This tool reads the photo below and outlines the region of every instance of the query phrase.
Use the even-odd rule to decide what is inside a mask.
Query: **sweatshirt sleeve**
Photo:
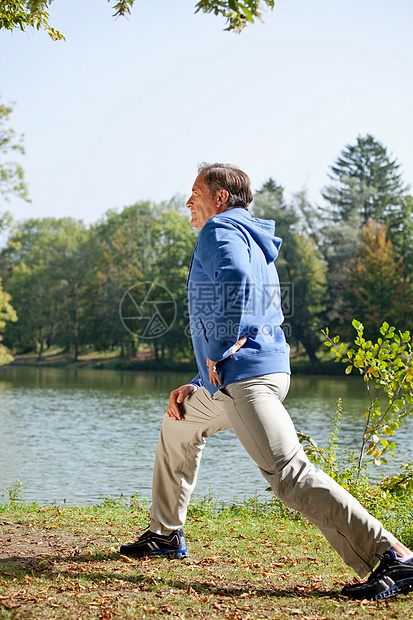
[[[202,379],[200,373],[198,373],[196,377],[194,377],[190,382],[189,380],[189,384],[195,385],[198,389],[202,387],[203,387]]]
[[[222,218],[209,220],[202,229],[199,240],[199,252],[203,267],[213,286],[214,302],[211,306],[211,317],[206,335],[208,342],[208,356],[210,360],[217,362],[224,360],[231,354],[233,345],[243,336],[248,335],[248,321],[246,315],[251,313],[254,292],[253,279],[250,260],[250,246],[245,234],[231,222]]]

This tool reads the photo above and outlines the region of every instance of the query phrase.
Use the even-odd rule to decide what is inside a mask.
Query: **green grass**
[[[175,617],[190,620],[226,619],[253,620],[262,618],[315,620],[345,618],[373,618],[410,620],[412,616],[412,597],[402,596],[384,602],[350,601],[339,595],[342,585],[353,580],[354,574],[331,548],[317,529],[301,517],[281,508],[277,501],[261,502],[256,498],[221,509],[211,496],[191,503],[185,531],[191,556],[183,561],[163,558],[132,560],[118,556],[120,543],[134,540],[148,523],[148,509],[135,498],[114,500],[109,498],[97,507],[70,507],[29,505],[13,502],[0,507],[2,542],[0,549],[0,619],[29,618],[39,619],[60,618],[134,619]]]

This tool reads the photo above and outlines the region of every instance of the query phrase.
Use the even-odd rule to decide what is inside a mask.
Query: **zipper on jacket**
[[[205,338],[208,343],[209,341],[207,335],[206,329],[201,318],[199,318],[199,320],[203,329]]]

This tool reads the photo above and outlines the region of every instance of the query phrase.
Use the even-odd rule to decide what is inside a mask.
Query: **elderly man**
[[[176,558],[185,557],[188,553],[183,531],[188,503],[195,487],[202,451],[209,435],[231,427],[278,497],[288,506],[300,512],[318,527],[347,564],[362,578],[377,564],[377,556],[381,558],[380,564],[365,583],[344,586],[342,594],[355,598],[382,599],[413,588],[413,553],[397,540],[346,491],[327,475],[309,462],[298,440],[294,426],[282,403],[288,391],[290,378],[289,351],[281,326],[283,321],[278,278],[274,263],[282,241],[274,235],[275,222],[252,218],[247,209],[252,200],[251,184],[247,175],[234,165],[202,164],[186,206],[191,210],[191,224],[201,230],[192,259],[188,280],[188,292],[191,335],[199,373],[191,382],[172,391],[163,424],[155,460],[150,528],[135,542],[121,546],[121,553],[133,557],[152,555],[172,555]]]

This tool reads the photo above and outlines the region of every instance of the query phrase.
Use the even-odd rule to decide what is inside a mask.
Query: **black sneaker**
[[[413,558],[405,562],[400,561],[394,551],[390,549],[382,555],[377,555],[381,560],[377,568],[371,574],[367,581],[363,583],[347,585],[343,587],[341,594],[350,598],[359,599],[380,600],[396,596],[402,593],[407,593],[413,589]]]
[[[155,555],[162,555],[173,556],[178,559],[183,558],[188,556],[188,551],[184,534],[181,528],[172,532],[167,536],[159,535],[154,533],[149,530],[142,534],[136,542],[122,545],[120,549],[120,554],[136,558],[141,557]]]

